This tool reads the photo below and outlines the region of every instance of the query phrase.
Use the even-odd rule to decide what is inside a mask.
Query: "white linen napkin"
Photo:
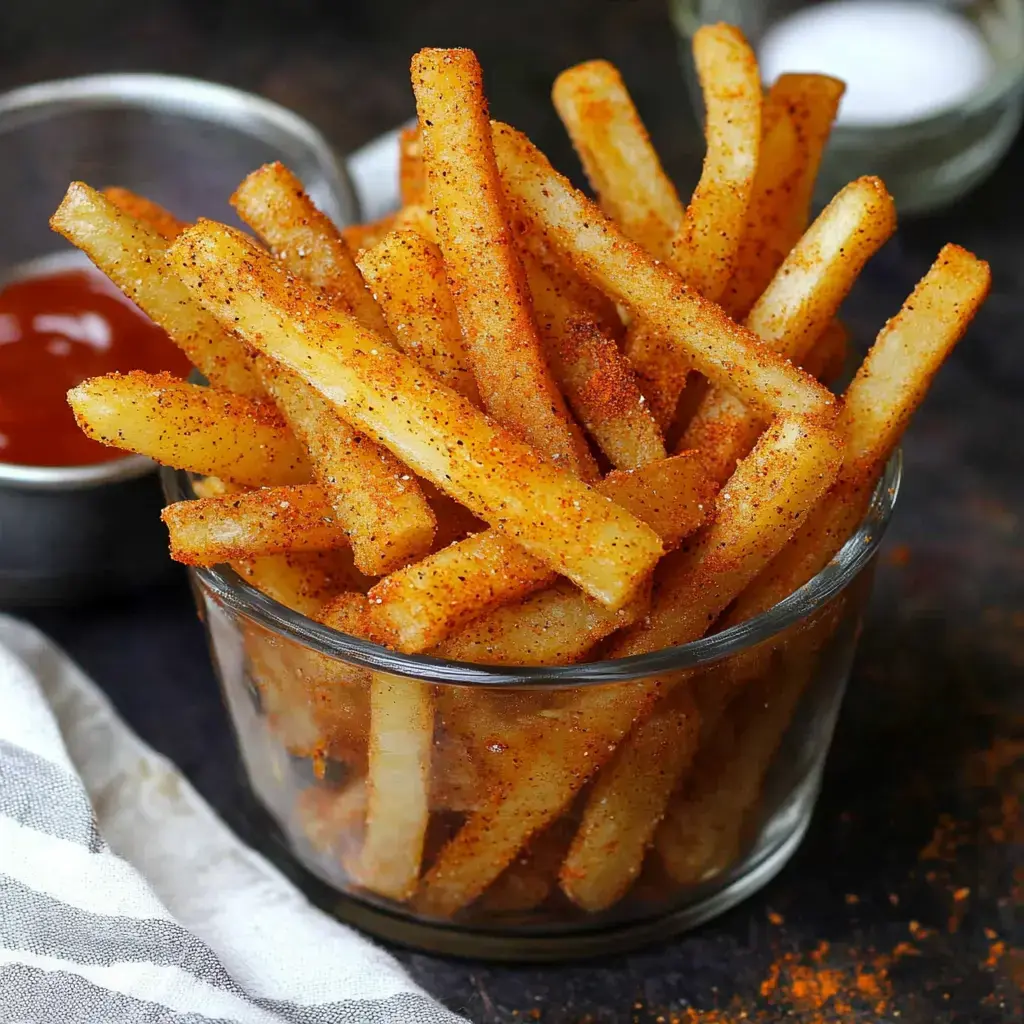
[[[39,1024],[120,1024],[124,1022],[288,1024],[392,1024],[458,1024],[461,1020],[417,988],[389,954],[314,908],[277,870],[233,835],[176,769],[131,732],[94,684],[42,634],[26,624],[0,615],[0,1021]]]

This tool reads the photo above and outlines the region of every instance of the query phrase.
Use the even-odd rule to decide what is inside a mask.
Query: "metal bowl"
[[[71,180],[83,180],[97,187],[121,185],[154,199],[188,220],[204,215],[237,223],[227,200],[243,176],[266,161],[281,160],[300,178],[319,207],[341,226],[358,219],[359,207],[345,169],[318,132],[300,117],[264,99],[230,88],[193,79],[147,74],[114,74],[83,77],[33,85],[0,95],[0,196],[5,210],[0,222],[0,280],[21,276],[44,260],[68,257],[73,250],[49,230],[48,221]],[[158,515],[162,502],[153,462],[132,456],[85,467],[35,467],[0,463],[0,606],[77,602],[158,582],[171,572],[166,536]]]

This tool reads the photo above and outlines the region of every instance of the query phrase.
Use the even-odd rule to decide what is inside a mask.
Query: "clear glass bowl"
[[[868,173],[882,177],[902,214],[923,212],[949,204],[985,179],[1012,144],[1024,113],[1024,0],[919,0],[955,10],[980,29],[995,66],[986,84],[955,107],[918,120],[890,125],[835,125],[820,171],[816,198],[823,204],[852,179]],[[725,22],[738,26],[756,50],[767,29],[783,17],[814,2],[806,0],[669,0],[670,13],[681,40],[681,57],[689,91],[699,113],[703,107],[691,51],[692,36],[702,24]],[[801,67],[792,70],[829,72],[830,68]]]
[[[252,792],[276,823],[292,856],[319,882],[320,897],[336,915],[382,937],[438,952],[503,959],[556,959],[610,952],[696,925],[724,911],[762,886],[786,864],[808,826],[871,588],[875,555],[893,510],[901,475],[898,455],[890,463],[859,531],[820,575],[766,614],[694,643],[642,656],[553,668],[509,669],[402,655],[318,624],[259,593],[228,567],[192,569],[194,591]],[[577,793],[477,899],[446,917],[431,912],[419,893],[400,903],[361,888],[350,871],[364,828],[370,678],[375,672],[431,685],[436,709],[430,772],[430,818],[422,861],[425,872],[441,848],[485,800],[505,799],[504,781],[531,765],[531,742],[577,742],[586,725],[566,712],[589,687],[638,688],[653,680],[680,684],[674,694],[693,693],[700,707],[711,709],[724,681],[739,683],[721,715],[706,715],[700,749],[626,894],[607,909],[591,913],[574,904],[560,888],[559,867],[576,828],[587,787],[580,780]],[[187,474],[164,470],[163,481],[169,502],[192,496]]]

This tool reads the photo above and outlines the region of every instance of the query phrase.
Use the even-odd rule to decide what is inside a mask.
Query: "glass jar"
[[[337,916],[384,938],[436,952],[498,959],[543,960],[607,953],[665,936],[717,916],[767,883],[793,854],[808,826],[871,588],[875,555],[896,501],[901,461],[892,459],[857,532],[817,577],[766,614],[688,645],[630,658],[551,668],[503,668],[403,655],[328,628],[262,595],[228,567],[192,569],[194,590],[251,790],[279,828],[289,854],[301,865],[315,897]],[[395,827],[385,859],[412,841],[423,872],[400,900],[374,891],[359,863],[367,815],[367,735],[371,714],[410,693],[430,702],[429,779],[421,788],[425,825],[410,833]],[[623,834],[624,822],[608,814],[589,846],[577,849],[576,833],[604,767],[594,775],[589,765],[609,762],[601,716],[650,694],[658,686],[663,755],[637,765],[625,801],[642,809],[660,772],[672,771],[675,784],[664,818],[653,808],[646,832]],[[378,794],[377,814],[406,818],[418,795],[400,786],[393,794]],[[192,496],[187,474],[163,471],[169,502]],[[408,755],[411,737],[399,730],[380,742],[393,754]],[[622,877],[595,902],[590,882],[608,882],[607,872]]]
[[[991,59],[991,72],[984,84],[951,107],[917,119],[897,123],[835,124],[819,175],[816,198],[822,205],[854,178],[870,173],[883,178],[901,213],[923,212],[949,204],[984,180],[1009,148],[1018,131],[1024,111],[1024,0],[911,0],[919,5],[935,5],[968,22],[977,30]],[[689,91],[699,113],[703,106],[691,51],[692,36],[702,24],[725,22],[739,27],[757,52],[769,29],[796,12],[819,4],[818,0],[669,0],[670,13],[681,39],[681,57]],[[802,65],[788,70],[836,73],[836,69],[820,65],[812,53]]]

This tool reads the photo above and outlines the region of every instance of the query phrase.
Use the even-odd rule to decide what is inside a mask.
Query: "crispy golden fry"
[[[439,245],[439,239],[436,221],[432,210],[428,209],[423,204],[412,204],[402,207],[396,214],[390,230],[397,231],[414,231],[435,245]],[[376,244],[386,236],[387,232],[374,243]]]
[[[357,225],[350,225],[341,229],[341,235],[353,257],[357,257],[362,252],[378,244],[395,226],[398,213],[389,213],[375,221]]]
[[[760,440],[719,497],[717,518],[690,552],[681,552],[663,581],[651,612],[610,649],[609,657],[623,657],[677,645],[700,637],[728,604],[778,552],[834,478],[839,462],[839,442],[833,433],[801,417],[780,417]],[[644,717],[658,693],[658,681],[592,688],[582,693],[545,731],[524,741],[521,771],[512,774],[439,854],[417,896],[415,905],[423,912],[448,917],[482,892],[536,831],[546,826],[604,763],[636,722]],[[623,847],[616,868],[628,878],[643,855],[646,840]],[[629,829],[632,837],[652,834],[656,819]],[[673,787],[661,780],[662,809]],[[576,893],[587,883],[578,876],[571,885]],[[576,853],[578,863],[590,863],[585,849]],[[601,808],[588,804],[588,813],[599,816]],[[646,777],[638,785],[655,786]]]
[[[494,665],[527,666],[562,665],[582,661],[599,642],[618,630],[634,624],[649,609],[649,596],[645,591],[623,608],[614,612],[588,597],[567,581],[529,596],[519,604],[505,605],[474,621],[463,630],[447,638],[432,653],[452,660]]]
[[[494,156],[479,64],[470,50],[423,50],[413,58],[412,75],[421,129],[424,166],[449,282],[484,406],[498,422],[523,438],[548,458],[559,460],[587,480],[596,476],[596,468],[547,369],[531,315],[525,279],[513,245]]]
[[[438,247],[415,231],[393,231],[376,246],[360,255],[358,265],[381,307],[398,347],[447,385],[479,407],[481,402],[456,310],[445,276],[444,262]]]
[[[531,221],[557,249],[567,254],[577,271],[652,325],[669,348],[665,359],[691,358],[695,368],[766,414],[785,412],[817,415],[826,421],[835,417],[835,400],[825,389],[763,345],[751,332],[733,323],[721,309],[688,289],[674,272],[657,263],[607,221],[598,208],[553,170],[547,160],[523,135],[504,125],[494,124],[495,151],[507,195],[518,216]]]
[[[605,60],[593,60],[569,68],[556,78],[552,93],[554,104],[570,136],[587,176],[605,214],[619,225],[624,233],[656,257],[666,259],[671,255],[673,239],[683,226],[686,211],[662,166],[645,128],[617,69]]]
[[[368,575],[377,576],[390,572],[427,553],[433,544],[436,520],[414,476],[392,453],[352,428],[317,390],[297,375],[261,356],[257,364],[264,382],[295,435],[306,445],[315,473],[348,536],[357,566]]]
[[[419,681],[375,672],[371,681],[367,809],[365,838],[352,872],[359,886],[393,899],[404,900],[411,896],[417,885],[424,842],[430,812],[429,801],[430,770],[434,716],[430,685]]]
[[[801,174],[795,184],[788,206],[788,218],[782,217],[783,232],[780,236],[780,247],[784,253],[796,242],[807,227],[819,168],[846,85],[840,80],[826,75],[810,73],[782,74],[769,90],[768,104],[786,109],[792,119],[800,140],[801,150]]]
[[[374,638],[405,653],[418,653],[433,647],[469,621],[552,583],[556,575],[547,565],[497,531],[477,533],[383,579],[370,593]],[[637,471],[612,473],[595,487],[655,530],[670,549],[702,524],[711,506],[711,491],[693,453],[652,464]]]
[[[751,311],[746,323],[764,342],[785,358],[801,363],[819,336],[824,332],[868,259],[883,245],[895,229],[895,208],[891,197],[877,178],[864,177],[843,188],[788,255],[769,286]],[[729,475],[738,460],[748,451],[766,424],[739,399],[722,388],[711,388],[678,444],[681,450],[698,449],[711,478],[722,483]]]
[[[166,242],[157,231],[125,214],[108,198],[80,181],[70,185],[65,196],[50,222],[51,227],[83,251],[147,316],[164,329],[194,365],[212,384],[245,396],[260,397],[265,393],[251,365],[251,357],[243,344],[193,300],[165,261]]]
[[[689,687],[682,686],[659,705],[652,714],[620,747],[616,755],[599,775],[587,802],[584,816],[560,871],[561,888],[579,905],[591,912],[607,908],[623,896],[639,875],[648,843],[664,813],[668,797],[697,751],[700,716]]]
[[[331,302],[351,314],[366,327],[388,337],[389,333],[383,314],[366,285],[342,236],[331,220],[316,207],[295,175],[279,162],[266,164],[246,177],[231,197],[231,203],[241,217],[293,274],[304,280]]]
[[[152,374],[135,371],[92,378],[70,390],[67,397],[80,428],[89,436],[103,444],[144,455],[168,466],[255,487],[303,483],[311,478],[307,459],[274,407],[224,391],[183,382],[171,374]]]
[[[671,265],[694,290],[713,302],[720,298],[731,276],[743,234],[757,166],[761,134],[762,88],[756,56],[740,31],[732,26],[722,24],[699,27],[693,38],[693,53],[706,111],[705,136],[708,144],[702,174],[687,209],[684,225],[672,244]]]
[[[800,364],[810,374],[827,386],[831,386],[841,376],[846,365],[849,346],[849,332],[840,320],[833,320],[814,344]]]
[[[535,322],[552,373],[573,411],[613,466],[619,469],[632,469],[666,458],[664,441],[639,389],[632,368],[614,340],[574,298],[572,281],[554,267],[546,269],[528,252],[523,259],[533,304]]]
[[[172,559],[191,565],[214,565],[238,559],[295,551],[323,551],[348,546],[348,539],[322,487],[312,485],[254,489],[245,493],[177,502],[165,508],[161,517],[169,529]]]
[[[623,606],[635,595],[663,550],[655,532],[567,472],[557,468],[481,414],[463,398],[432,380],[413,362],[341,312],[318,306],[305,289],[243,236],[222,225],[203,222],[183,234],[171,249],[174,265],[189,288],[215,315],[234,325],[252,345],[300,375],[322,393],[354,426],[378,440],[417,472],[611,608]]]
[[[197,498],[215,498],[247,492],[250,488],[246,486],[233,483],[214,476],[194,477],[191,482],[193,492]]]
[[[115,186],[104,189],[102,194],[121,211],[137,221],[151,228],[167,241],[172,241],[188,225],[158,204],[125,188]]]
[[[239,559],[231,563],[232,568],[247,582],[271,598],[299,613],[317,619],[326,602],[351,589],[362,578],[354,568],[349,550],[337,549],[329,552],[298,552]]]
[[[789,544],[739,598],[726,623],[734,624],[767,610],[812,578],[833,558],[860,522],[880,473],[943,361],[962,336],[990,290],[989,265],[957,245],[947,245],[896,315],[884,326],[845,395],[842,414],[837,428],[846,441],[846,455],[836,486]]]
[[[418,126],[410,126],[402,129],[399,135],[399,183],[400,195],[403,206],[422,204],[426,201],[426,182],[423,164],[422,149]]]

